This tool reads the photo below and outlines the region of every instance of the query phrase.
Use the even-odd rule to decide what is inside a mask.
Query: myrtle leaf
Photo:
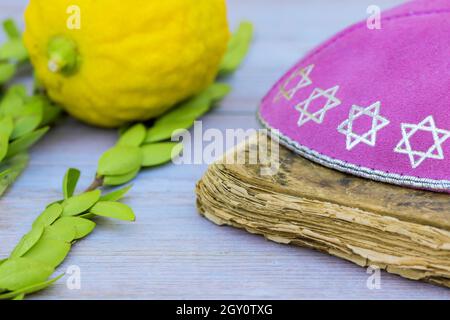
[[[36,100],[40,100],[43,110],[43,115],[42,120],[40,124],[40,126],[46,126],[51,124],[59,117],[62,112],[61,108],[53,104],[47,97],[42,95],[34,96],[35,101]]]
[[[134,171],[139,168],[142,160],[142,156],[141,151],[138,147],[126,146],[115,146],[104,153],[101,157],[99,161],[98,168],[98,173],[100,176],[115,175],[124,175]]]
[[[17,258],[21,257],[27,252],[38,242],[42,235],[44,230],[43,226],[39,225],[38,225],[34,227],[33,227],[31,231],[24,236],[22,238],[18,244],[12,252],[10,256],[10,258]]]
[[[75,190],[79,179],[81,174],[79,170],[74,168],[70,168],[66,173],[63,180],[63,190],[64,198],[67,199],[73,196]]]
[[[25,104],[20,114],[14,120],[14,129],[11,135],[11,139],[13,140],[23,136],[35,130],[40,124],[42,120],[43,114],[43,108],[39,101],[33,100]]]
[[[180,129],[189,129],[194,123],[194,121],[210,110],[211,106],[229,93],[232,88],[227,84],[215,83],[210,86],[201,93],[185,102],[176,108],[159,118],[151,128],[147,131],[146,143],[150,143],[162,141],[170,139],[175,132]]]
[[[174,109],[159,118],[156,122],[156,124],[168,124],[172,122],[176,122],[180,121],[184,119],[188,119],[195,120],[209,110],[212,104],[224,98],[231,90],[230,85],[223,83],[213,83],[207,88],[199,94],[193,97]]]
[[[147,137],[145,143],[151,143],[158,142],[170,139],[174,135],[176,135],[179,130],[185,129],[189,129],[194,123],[195,119],[182,119],[178,121],[165,124],[156,124],[148,130]]]
[[[123,175],[119,175],[105,176],[103,182],[104,186],[117,186],[125,184],[129,182],[135,178],[138,174],[141,168],[140,166],[138,169],[127,174]]]
[[[8,116],[3,116],[5,117],[0,118],[0,134],[3,134],[9,137],[10,137],[13,131],[14,127],[14,123],[12,117]]]
[[[65,229],[63,228],[71,228],[75,231],[73,239],[74,240],[80,239],[85,237],[93,231],[96,225],[93,221],[79,217],[63,217],[57,220],[53,226],[53,227]]]
[[[16,39],[21,37],[21,33],[16,24],[14,20],[10,19],[7,19],[3,21],[3,28],[5,32],[9,39]]]
[[[22,257],[20,258],[9,259],[0,265],[0,287],[12,291],[38,283],[45,282],[55,269],[46,264],[29,258]]]
[[[155,125],[160,125],[183,121],[188,119],[190,120],[194,120],[201,116],[209,110],[211,105],[211,100],[206,90],[201,93],[197,95],[183,103],[179,106],[168,113],[164,115],[155,121]]]
[[[27,98],[26,87],[22,85],[14,85],[9,88],[5,94],[0,102],[0,115],[4,115],[15,116],[19,115],[22,110],[24,105]]]
[[[26,167],[28,163],[28,154],[20,154],[16,156],[5,161],[0,163],[0,196],[5,192],[8,187],[12,184],[23,171]]]
[[[141,148],[143,156],[142,166],[145,167],[161,165],[170,161],[180,154],[184,146],[180,143],[170,142],[164,143],[157,143],[146,145]]]
[[[9,299],[13,298],[13,300],[19,300],[23,299],[26,294],[31,294],[38,291],[42,290],[50,286],[64,276],[64,274],[62,274],[50,280],[41,282],[18,289],[14,291],[3,294],[0,295],[0,300]],[[19,297],[22,299],[17,299],[17,297]]]
[[[146,137],[146,129],[144,125],[142,124],[136,124],[127,130],[121,135],[117,144],[118,145],[122,146],[126,146],[139,147],[144,141]]]
[[[23,42],[21,38],[12,38],[1,46],[0,47],[0,60],[6,60],[22,62],[28,59],[28,53],[24,46]]]
[[[240,65],[247,54],[253,35],[253,25],[248,22],[242,22],[237,31],[233,35],[229,43],[227,51],[223,59],[219,68],[219,75],[225,75],[235,71]]]
[[[51,239],[42,238],[22,257],[24,257],[38,261],[54,268],[55,268],[63,261],[70,251],[71,245],[64,241]]]
[[[70,225],[57,223],[61,220],[64,219],[63,217],[62,219],[58,219],[53,225],[46,227],[44,232],[42,236],[42,239],[48,239],[62,241],[67,243],[71,243],[75,238],[76,231],[74,227]]]
[[[92,208],[91,208],[90,212],[96,215],[101,216],[112,218],[125,221],[135,221],[135,215],[130,207],[122,203],[110,201],[100,201]]]
[[[25,296],[25,294],[23,293],[20,294],[11,299],[12,300],[16,300],[21,301],[19,300],[24,300]],[[0,299],[2,299],[1,296]]]
[[[208,94],[209,98],[213,103],[221,100],[227,96],[231,91],[232,89],[230,85],[223,83],[216,82],[208,87],[206,91],[206,94]]]
[[[17,69],[15,64],[7,62],[0,62],[0,85],[4,84],[11,80],[15,74]]]
[[[112,192],[108,194],[104,195],[100,198],[100,201],[117,201],[123,198],[128,192],[132,187],[132,185],[126,187]]]
[[[101,194],[101,190],[93,190],[95,191],[86,192],[76,196],[69,198],[64,201],[62,205],[63,207],[63,211],[62,216],[74,216],[82,213],[86,211],[92,207],[95,203],[99,201]]]
[[[40,225],[44,227],[48,227],[49,226],[57,220],[61,215],[63,211],[63,207],[58,203],[54,203],[54,204],[49,205],[33,223],[33,227],[39,226]]]
[[[10,158],[24,151],[25,151],[38,141],[49,129],[49,127],[45,127],[29,133],[10,143],[9,148],[7,155],[7,158]]]
[[[9,136],[5,134],[1,133],[0,134],[0,162],[4,159],[7,154],[9,145]]]

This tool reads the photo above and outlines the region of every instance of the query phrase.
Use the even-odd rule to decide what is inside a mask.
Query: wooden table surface
[[[51,288],[33,296],[34,299],[294,299],[429,299],[433,298],[450,299],[450,290],[431,285],[407,280],[381,272],[381,290],[369,290],[366,284],[369,275],[366,270],[348,262],[307,249],[280,245],[232,228],[215,226],[198,215],[195,206],[194,186],[205,170],[205,165],[180,166],[169,165],[144,172],[135,180],[135,185],[126,202],[136,210],[137,221],[131,224],[101,219],[94,233],[74,246],[68,258],[58,271],[64,272],[71,265],[79,266],[81,271],[81,290],[68,290],[64,278]],[[204,117],[204,128],[256,128],[255,111],[260,99],[278,77],[307,51],[347,25],[366,17],[366,7],[374,2],[370,0],[229,0],[229,16],[233,28],[243,18],[255,23],[256,38],[248,58],[240,70],[229,81],[234,87],[233,93],[211,113]],[[45,205],[60,197],[61,178],[68,167],[77,167],[84,173],[81,185],[87,185],[95,171],[97,158],[115,142],[116,132],[86,126],[69,118],[56,127],[33,149],[31,164],[19,180],[0,202],[0,258],[7,255]],[[15,17],[20,21],[27,0],[0,0],[0,18]],[[401,2],[401,0],[376,0],[383,9]]]

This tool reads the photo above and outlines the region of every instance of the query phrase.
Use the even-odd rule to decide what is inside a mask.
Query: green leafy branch
[[[75,169],[69,169],[64,178],[63,185],[64,200],[49,205],[34,222],[31,230],[21,239],[8,258],[0,262],[0,299],[22,298],[26,295],[46,288],[63,276],[61,275],[49,281],[49,277],[54,273],[56,267],[63,262],[75,242],[85,237],[93,231],[96,225],[91,219],[96,216],[102,216],[127,221],[135,221],[135,216],[131,208],[118,201],[125,195],[129,188],[116,191],[102,196],[101,190],[96,190],[82,193],[78,195],[73,195],[80,175],[79,171]]]
[[[46,96],[38,94],[31,96],[27,95],[25,86],[20,85],[10,86],[0,101],[0,196],[25,168],[28,162],[28,149],[40,139],[49,129],[49,125],[60,115],[61,109],[53,104]]]
[[[3,22],[3,27],[4,31],[7,36],[7,42],[0,46],[0,86],[2,86],[13,78],[17,71],[19,66],[25,63],[28,59],[28,54],[23,44],[21,34],[14,21],[10,19]]]
[[[102,155],[99,161],[96,178],[90,187],[83,193],[74,195],[80,175],[78,169],[69,169],[63,180],[63,191],[64,199],[50,204],[34,222],[31,230],[20,241],[8,258],[0,261],[0,299],[23,299],[26,295],[45,289],[64,275],[49,279],[56,269],[64,260],[75,242],[85,237],[93,231],[96,225],[92,220],[97,216],[107,217],[127,221],[135,221],[135,216],[131,208],[119,202],[131,188],[131,185],[102,196],[101,187],[123,185],[135,178],[142,168],[152,167],[168,162],[182,151],[182,144],[169,141],[174,131],[190,128],[196,120],[210,110],[215,103],[225,97],[231,90],[229,85],[217,82],[213,84],[201,93],[182,103],[177,107],[156,120],[154,124],[148,128],[141,122],[121,131],[117,144]],[[223,62],[219,75],[228,74],[236,70],[244,58],[250,41],[248,23],[244,23],[247,27],[240,27],[233,37],[225,58],[228,62]],[[30,126],[25,126],[26,131],[30,131]],[[12,130],[8,137],[13,137]]]
[[[149,128],[141,123],[135,125],[123,132],[115,146],[103,154],[99,161],[98,165],[97,176],[91,188],[102,186],[115,186],[124,184],[135,178],[142,168],[152,167],[161,165],[170,161],[181,153],[183,147],[181,143],[171,142],[170,140],[173,133],[183,129],[189,129],[194,123],[199,118],[210,110],[214,104],[224,98],[232,89],[229,85],[221,83],[214,83],[201,93],[178,106],[178,107],[157,119],[153,125]]]
[[[0,197],[25,168],[28,162],[28,157],[27,150],[41,138],[48,130],[50,125],[60,114],[60,109],[56,106],[44,95],[40,93],[30,96],[27,95],[26,88],[21,85],[14,85],[1,94],[0,103]],[[23,45],[20,32],[15,24],[12,20],[6,20],[3,24],[4,30],[8,37],[7,42],[0,46],[0,86],[3,86],[14,77],[18,67],[26,62],[28,58],[27,53]]]

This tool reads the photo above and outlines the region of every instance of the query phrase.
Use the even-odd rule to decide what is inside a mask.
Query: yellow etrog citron
[[[30,0],[25,14],[26,26],[24,40],[38,79],[47,91],[51,99],[63,106],[71,115],[91,124],[106,127],[115,127],[131,121],[141,121],[158,116],[179,102],[199,92],[208,86],[213,80],[226,49],[230,35],[227,22],[225,0]]]

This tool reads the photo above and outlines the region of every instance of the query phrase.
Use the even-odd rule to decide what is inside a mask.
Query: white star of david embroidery
[[[408,154],[412,168],[416,168],[426,159],[431,159],[444,160],[444,154],[442,149],[442,145],[450,136],[450,131],[437,128],[434,121],[433,116],[429,116],[417,125],[404,123],[401,124],[402,134],[402,139],[398,144],[394,150],[395,153]],[[419,131],[431,132],[434,143],[430,146],[426,152],[413,150],[411,146],[410,139]]]
[[[325,90],[318,88],[314,89],[309,98],[295,106],[295,109],[300,112],[300,117],[298,121],[298,126],[300,127],[311,120],[317,123],[317,124],[321,124],[323,121],[327,112],[327,111],[340,105],[341,101],[335,96],[340,86],[335,86],[335,87]],[[309,112],[308,109],[313,101],[322,97],[327,98],[327,101],[323,107],[317,111],[313,113]]]
[[[310,74],[314,68],[314,65],[310,65],[306,67],[298,70],[293,73],[288,77],[280,88],[280,90],[274,100],[275,102],[282,98],[287,100],[291,100],[298,91],[312,84],[313,83],[310,77]],[[293,80],[300,76],[296,83]],[[289,89],[288,88],[289,85],[293,85],[296,85]]]
[[[381,102],[376,102],[370,106],[365,108],[353,104],[349,114],[349,118],[340,124],[337,129],[339,133],[346,135],[346,149],[350,150],[360,143],[362,142],[370,146],[375,146],[376,142],[377,132],[389,124],[388,120],[380,115]],[[365,116],[372,117],[371,129],[360,135],[354,132],[353,129],[354,121]]]

